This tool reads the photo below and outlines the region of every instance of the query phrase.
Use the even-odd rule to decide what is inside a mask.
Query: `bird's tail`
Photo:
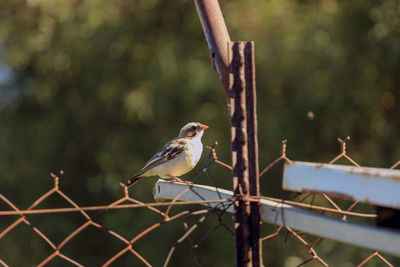
[[[130,187],[131,186],[137,182],[144,177],[140,175],[144,174],[142,173],[144,172],[140,172],[128,180],[125,184],[126,187]]]

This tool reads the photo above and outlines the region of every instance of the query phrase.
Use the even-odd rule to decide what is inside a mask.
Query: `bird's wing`
[[[153,156],[146,164],[141,171],[141,173],[144,173],[149,170],[164,163],[169,160],[173,159],[179,155],[184,151],[184,147],[186,143],[186,141],[182,138],[176,138],[167,143],[162,149],[162,150]]]

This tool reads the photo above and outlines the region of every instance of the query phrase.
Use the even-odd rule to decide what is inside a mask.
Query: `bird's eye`
[[[196,136],[197,132],[195,130],[191,130],[187,132],[186,135],[188,137],[192,137]]]
[[[196,126],[192,126],[191,129],[193,131],[197,129],[197,127]]]

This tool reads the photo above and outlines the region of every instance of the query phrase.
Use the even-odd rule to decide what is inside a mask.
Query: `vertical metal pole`
[[[260,233],[260,217],[257,203],[250,203],[246,196],[259,194],[258,177],[258,158],[256,110],[255,107],[256,102],[254,74],[255,69],[254,64],[254,42],[230,42],[229,49],[229,56],[230,60],[229,71],[230,75],[229,80],[229,97],[231,109],[231,135],[233,178],[233,189],[234,193],[237,197],[235,201],[235,220],[234,225],[235,229],[236,257],[236,262],[237,266],[261,266],[262,262],[260,241],[259,237]]]
[[[197,10],[211,55],[213,65],[217,73],[227,97],[228,93],[228,72],[229,68],[228,53],[228,44],[230,40],[229,34],[220,8],[218,0],[194,0]]]
[[[212,57],[212,61],[220,79],[228,100],[228,111],[231,117],[231,136],[233,179],[233,190],[238,197],[235,203],[236,260],[237,266],[262,266],[260,235],[260,219],[258,203],[246,201],[246,196],[251,195],[255,196],[259,195],[259,179],[257,129],[256,104],[255,81],[254,42],[230,42],[229,34],[219,5],[218,0],[194,0],[196,7],[204,32]]]
[[[233,178],[233,191],[236,196],[249,195],[248,165],[247,140],[246,104],[245,89],[244,48],[243,42],[231,42],[229,54],[231,56],[230,65],[230,75],[229,79],[231,115],[231,136],[232,156]],[[236,255],[236,262],[237,266],[250,266],[252,255],[248,242],[250,233],[250,226],[248,223],[248,219],[250,212],[250,207],[249,202],[239,198],[234,202],[235,208],[234,220]]]
[[[259,183],[259,169],[258,146],[257,123],[257,114],[256,107],[257,101],[256,94],[254,50],[254,42],[246,42],[244,47],[245,63],[246,100],[247,127],[248,145],[248,158],[249,166],[248,164],[249,179],[250,195],[257,196],[260,194]],[[262,266],[262,249],[260,235],[260,224],[261,222],[259,210],[259,203],[255,202],[250,202],[250,216],[249,221],[251,232],[249,243],[252,249],[252,254],[253,266]]]

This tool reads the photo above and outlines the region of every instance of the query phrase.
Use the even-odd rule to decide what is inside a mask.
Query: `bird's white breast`
[[[203,148],[200,138],[192,140],[189,142],[189,146],[191,157],[191,163],[193,166],[194,167],[198,162],[202,154]]]

